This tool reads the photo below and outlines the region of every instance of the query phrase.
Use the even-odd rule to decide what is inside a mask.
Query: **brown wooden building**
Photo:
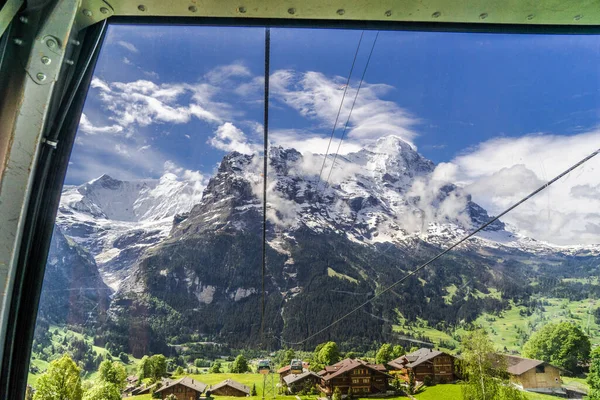
[[[283,380],[288,389],[290,393],[294,394],[303,389],[307,388],[311,388],[319,384],[321,380],[321,376],[311,371],[307,370],[300,374],[289,374],[284,377]]]
[[[207,392],[209,391],[211,395],[230,396],[241,397],[245,397],[250,395],[250,388],[244,384],[228,379],[224,381],[211,387]]]
[[[206,389],[207,385],[197,381],[188,377],[184,377],[179,380],[168,382],[155,392],[160,394],[162,399],[165,399],[168,395],[173,394],[177,397],[178,400],[199,400],[201,395]]]
[[[283,367],[278,369],[277,372],[279,375],[280,379],[280,383],[284,384],[284,378],[289,375],[291,374],[291,365],[287,365]],[[309,366],[310,366],[308,362],[303,362],[303,371],[304,371],[308,370]]]
[[[389,388],[389,379],[394,378],[387,373],[385,366],[378,364],[371,364],[359,359],[346,359],[328,367],[318,373],[321,378],[319,389],[327,395],[332,395],[335,389],[339,388],[342,394],[347,394],[350,388],[352,393],[361,394],[385,393]]]
[[[414,373],[416,381],[423,382],[426,377],[430,377],[435,383],[446,383],[454,381],[457,377],[457,368],[455,365],[455,357],[446,353],[440,351],[427,348],[422,348],[412,353],[407,354],[389,362],[388,365],[393,371],[393,375],[399,375],[403,380],[408,381],[410,370]]]
[[[512,382],[525,390],[551,394],[566,394],[566,392],[562,387],[562,383],[560,375],[561,369],[543,361],[508,355],[502,355]]]

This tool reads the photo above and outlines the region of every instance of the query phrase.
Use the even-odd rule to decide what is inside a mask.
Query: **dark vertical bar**
[[[268,156],[268,130],[269,94],[270,57],[270,28],[265,28],[265,57],[264,88],[264,121],[263,126],[264,130],[263,169],[263,201],[262,242],[262,301],[261,324],[261,335],[264,335],[265,311],[266,300],[265,287],[266,265],[267,235],[266,237],[267,223],[267,178]]]

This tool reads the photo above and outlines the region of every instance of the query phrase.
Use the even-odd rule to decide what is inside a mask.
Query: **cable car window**
[[[600,203],[598,114],[600,46],[597,36],[536,35],[306,29],[111,25],[94,73],[68,169],[48,257],[27,381],[36,399],[47,399],[57,375],[81,378],[68,388],[86,397],[99,390],[143,399],[175,392],[197,396],[303,397],[409,392],[423,384],[434,398],[471,386],[457,365],[458,353],[466,369],[484,351],[493,377],[500,368],[518,380],[526,359],[546,361],[535,373],[585,373],[592,347],[600,344],[600,315],[598,269],[600,257]],[[560,380],[546,379],[545,390],[566,390]]]

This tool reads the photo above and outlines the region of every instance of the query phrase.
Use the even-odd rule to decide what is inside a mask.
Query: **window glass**
[[[585,374],[592,347],[600,344],[600,263],[600,156],[588,161],[416,273],[411,273],[600,147],[598,129],[600,43],[595,35],[583,36],[438,33],[307,29],[271,29],[269,100],[265,103],[265,30],[261,28],[114,25],[109,28],[82,115],[62,195],[46,269],[30,365],[29,385],[43,395],[58,370],[70,365],[82,379],[81,392],[90,393],[105,384],[122,394],[145,399],[178,382],[177,392],[198,396],[227,379],[252,397],[275,395],[286,397],[348,394],[339,383],[369,384],[371,379],[351,376],[372,375],[383,365],[397,380],[377,375],[377,387],[355,388],[359,391],[411,390],[417,370],[427,370],[431,381],[439,374],[460,376],[456,359],[431,353],[440,350],[468,365],[484,352],[491,370],[522,371],[524,358],[549,360],[567,374]],[[301,384],[294,390],[284,379],[295,359],[305,360],[304,369],[319,373],[318,385]],[[269,111],[267,166],[264,170],[264,110]],[[427,388],[433,398],[442,398],[460,386]],[[405,370],[389,362],[406,354]],[[585,384],[565,379],[565,391]],[[263,266],[263,221],[266,225],[264,271]],[[564,383],[554,380],[547,388],[560,388]]]

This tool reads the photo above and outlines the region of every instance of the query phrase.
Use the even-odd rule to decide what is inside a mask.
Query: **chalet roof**
[[[326,381],[336,377],[354,369],[358,367],[366,367],[378,373],[383,374],[390,378],[392,377],[380,369],[381,364],[378,365],[374,364],[370,364],[362,360],[358,359],[345,359],[331,366],[326,366],[324,370],[319,372],[319,375]]]
[[[526,372],[542,364],[547,365],[554,366],[546,362],[539,360],[525,358],[516,356],[508,355],[502,355],[507,365],[507,372],[513,375],[521,375]]]
[[[388,363],[391,366],[397,369],[406,368],[413,368],[440,355],[446,355],[454,358],[455,357],[441,351],[428,348],[422,348],[414,352],[404,355]]]
[[[151,389],[155,388],[157,385],[157,383],[153,383],[155,384],[147,385],[143,384],[134,388],[131,392],[133,395],[150,393]],[[169,384],[173,382],[171,379],[167,378],[162,378],[161,380],[161,384],[164,385]]]
[[[226,386],[228,386],[243,392],[249,395],[250,393],[250,388],[247,386],[243,384],[236,381],[229,379],[227,379],[211,387],[210,390],[211,392]]]
[[[283,378],[286,384],[289,385],[302,380],[308,377],[312,376],[316,378],[320,379],[320,376],[315,373],[311,371],[306,371],[300,374],[292,374],[288,375]]]
[[[196,391],[200,393],[203,393],[207,387],[207,385],[186,376],[176,381],[172,381],[165,384],[159,389],[154,392],[157,393],[162,391],[170,387],[180,384]]]

